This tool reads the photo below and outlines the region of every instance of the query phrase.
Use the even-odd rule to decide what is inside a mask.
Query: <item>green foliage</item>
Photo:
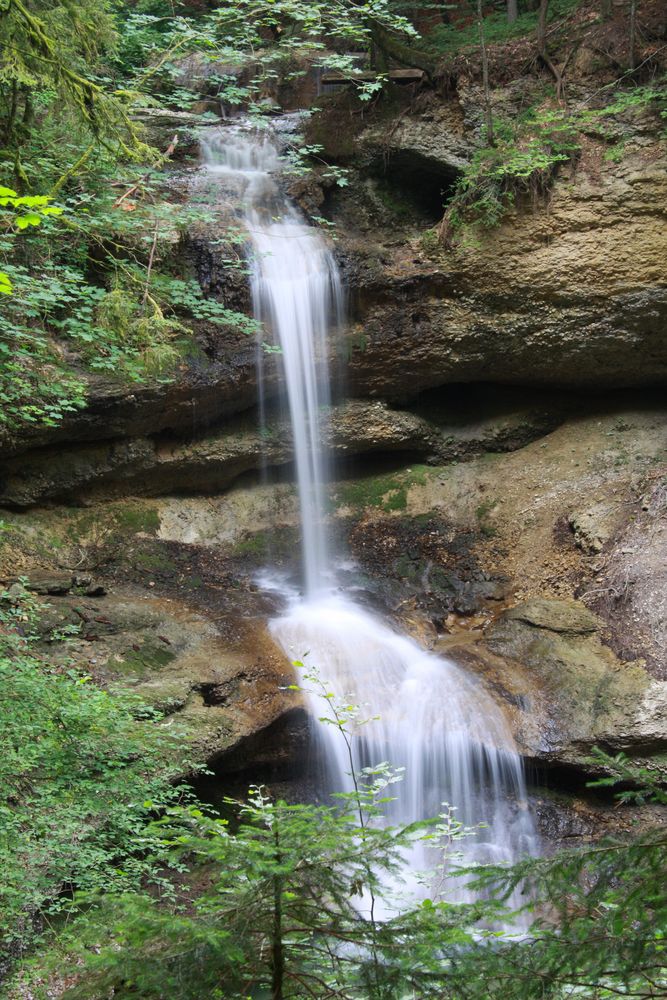
[[[85,401],[85,386],[81,379],[69,370],[56,346],[41,334],[34,326],[52,307],[61,304],[58,294],[61,288],[61,280],[56,278],[52,284],[46,278],[33,278],[25,268],[5,265],[7,278],[13,293],[0,317],[0,427],[14,428],[27,423],[54,426],[67,414],[83,406]]]
[[[180,325],[164,321],[156,308],[148,317],[141,317],[138,303],[131,301],[132,321],[125,328],[115,324],[111,309],[105,315],[105,305],[121,293],[105,293],[104,289],[88,284],[79,270],[65,266],[45,267],[38,276],[24,267],[7,264],[6,270],[15,290],[0,318],[0,399],[3,403],[0,422],[12,430],[28,422],[54,426],[67,414],[86,405],[86,383],[71,367],[60,345],[69,343],[87,363],[89,368],[140,381],[155,370],[148,353],[181,329]]]
[[[188,91],[182,68],[184,59],[193,55],[210,89],[232,108],[243,105],[247,112],[261,114],[272,107],[274,90],[281,83],[288,83],[304,75],[309,63],[321,61],[348,69],[353,78],[358,71],[355,61],[344,54],[331,54],[331,50],[369,51],[379,28],[413,39],[417,35],[409,19],[401,14],[389,0],[344,0],[334,5],[316,0],[236,0],[197,17],[188,16],[185,11],[150,3],[138,5],[138,9],[120,20],[117,63],[131,92],[142,92],[150,81],[152,92],[159,92],[171,106],[187,106],[196,96]],[[381,84],[359,81],[359,94],[362,100],[369,100]],[[211,64],[226,67],[227,73],[208,72]]]
[[[76,1000],[104,1000],[111,995],[120,999],[197,1000],[203,996],[231,1000],[267,995],[277,998],[336,997],[346,1000],[506,1000],[564,1000],[568,997],[660,997],[665,994],[664,941],[667,912],[663,889],[667,863],[665,830],[658,829],[504,867],[482,866],[467,871],[480,895],[476,904],[445,903],[452,842],[468,834],[446,809],[440,818],[395,829],[382,821],[390,787],[401,776],[382,764],[352,774],[353,792],[337,796],[338,806],[295,805],[273,800],[259,787],[243,803],[227,799],[233,822],[198,807],[168,804],[144,836],[153,859],[181,874],[175,887],[164,884],[160,895],[120,883],[101,893],[93,876],[91,889],[75,896],[78,918],[58,931],[48,962],[38,964],[42,976],[74,961],[78,973],[66,996]],[[405,852],[418,837],[444,852],[437,896],[418,902],[403,887]],[[620,756],[613,759],[598,751],[593,763],[607,773],[596,785],[632,784],[620,796],[625,800],[665,803],[667,796],[656,778]],[[322,721],[338,730],[351,765],[353,732],[366,723],[356,706],[339,703],[315,673],[304,677],[328,707]],[[533,922],[528,933],[514,935],[504,902],[520,887]],[[498,930],[498,919],[509,920],[509,932]]]
[[[231,327],[248,336],[255,336],[258,331],[258,325],[255,320],[228,308],[219,302],[205,297],[198,283],[193,280],[186,281],[163,275],[157,275],[154,281],[154,287],[157,293],[180,315],[206,321],[221,327]]]
[[[62,213],[62,209],[57,206],[50,205],[50,198],[43,196],[20,196],[13,189],[0,185],[0,207],[14,213],[11,223],[19,231],[32,227],[40,225],[42,219],[49,215],[58,215]],[[0,271],[0,294],[11,294],[13,286],[9,277],[6,273]]]
[[[495,144],[478,148],[457,184],[446,214],[448,227],[452,230],[460,229],[465,223],[478,223],[486,227],[492,227],[500,222],[519,192],[544,192],[551,181],[556,167],[572,158],[580,148],[574,122],[566,112],[558,110],[534,111],[515,122],[495,120]]]
[[[320,160],[319,154],[324,150],[320,144],[302,144],[289,146],[286,153],[287,167],[286,173],[295,176],[303,176],[308,174],[312,168],[312,160]],[[335,165],[326,164],[325,161],[321,161],[327,169],[320,173],[321,180],[332,180],[340,187],[346,187],[349,182],[346,169]]]
[[[616,134],[612,123],[615,118],[643,110],[653,104],[659,107],[665,103],[667,91],[661,86],[635,88],[619,95],[610,103],[597,109],[582,108],[571,110],[550,107],[532,108],[513,122],[506,120],[494,120],[495,144],[479,146],[457,183],[453,197],[446,209],[443,231],[445,236],[472,225],[490,228],[500,223],[518,195],[539,195],[547,191],[560,165],[574,162],[580,153],[583,133],[592,134],[604,141],[613,141]],[[619,157],[619,145],[611,145],[608,158],[616,162]]]
[[[560,851],[554,857],[525,860],[509,869],[489,868],[477,872],[474,886],[503,900],[520,884],[530,897],[529,908],[535,915],[528,940],[506,941],[494,949],[479,949],[461,957],[450,972],[451,997],[476,999],[480,994],[468,984],[470,975],[481,978],[491,1000],[564,1000],[568,997],[610,998],[616,996],[649,998],[665,996],[667,981],[664,940],[667,929],[667,900],[663,891],[667,874],[667,836],[663,826],[658,825],[631,836],[609,838],[582,849]],[[607,775],[591,785],[612,787],[620,782],[632,783],[618,795],[619,800],[667,805],[667,794],[655,774],[634,765],[622,754],[613,758],[598,750],[590,763],[607,771]]]
[[[135,265],[121,262],[117,284],[109,291],[86,280],[82,268],[46,261],[38,273],[23,265],[4,263],[5,273],[14,290],[0,318],[0,425],[12,430],[26,423],[54,426],[70,413],[85,406],[87,387],[80,364],[78,372],[72,365],[75,358],[88,370],[139,383],[153,378],[167,379],[176,364],[191,346],[191,330],[187,323],[198,320],[254,336],[257,328],[253,320],[205,297],[196,282],[154,273],[148,294],[145,274]],[[6,246],[6,260],[12,259],[14,243],[0,241],[0,255]]]
[[[117,693],[113,697],[71,667],[50,665],[38,641],[44,630],[40,617],[46,609],[17,583],[10,592],[0,592],[0,864],[3,874],[0,890],[0,960],[23,953],[44,924],[49,924],[63,910],[73,887],[90,890],[99,888],[136,889],[147,880],[161,886],[159,841],[148,828],[156,803],[173,803],[182,793],[167,782],[185,763],[177,731],[161,727],[158,715],[137,699]],[[72,628],[47,632],[48,643],[65,641]]]
[[[425,44],[439,54],[454,57],[461,53],[476,52],[479,46],[479,31],[476,21],[466,21],[462,18],[453,23],[437,25],[426,35]],[[513,23],[508,22],[506,10],[484,14],[484,32],[486,43],[490,45],[499,44],[518,38],[534,34],[537,28],[539,4],[534,4],[532,9],[521,14]],[[583,0],[550,0],[548,14],[548,24],[566,17],[579,7]],[[471,1],[469,9],[472,15],[474,5]]]
[[[91,909],[62,944],[81,953],[84,963],[78,983],[65,995],[87,1000],[109,996],[191,1000],[206,996],[237,1000],[269,991],[274,998],[337,997],[359,1000],[403,997],[406,990],[424,997],[433,996],[434,976],[443,969],[442,948],[468,946],[474,941],[468,927],[480,915],[478,906],[456,906],[427,899],[420,904],[395,892],[405,872],[404,852],[420,837],[446,848],[465,833],[448,812],[439,819],[395,829],[382,821],[389,787],[401,777],[384,764],[352,774],[354,791],[336,796],[338,806],[295,805],[271,800],[262,788],[253,788],[244,804],[227,798],[226,805],[235,810],[238,826],[234,832],[227,819],[205,814],[200,808],[170,808],[156,826],[180,863],[190,863],[199,883],[207,872],[203,891],[193,899],[189,893],[164,905],[148,895],[126,894],[101,900],[100,909]],[[346,744],[351,765],[351,727],[360,723],[355,707],[338,703],[314,674],[305,679],[322,690],[329,712],[323,720],[335,727]],[[388,907],[385,920],[377,920],[380,905]]]
[[[2,117],[5,145],[16,151],[15,170],[20,179],[19,152],[30,131],[35,112],[36,100],[48,90],[53,94],[53,104],[59,103],[85,125],[96,144],[112,143],[123,155],[139,157],[147,153],[127,112],[127,105],[121,93],[105,86],[103,81],[93,79],[93,74],[115,45],[114,26],[106,0],[75,0],[54,4],[47,0],[12,0],[0,8],[0,91],[4,112]]]
[[[382,876],[400,867],[400,846],[407,841],[400,831],[378,828],[361,832],[355,806],[350,809],[272,802],[259,787],[242,806],[228,799],[228,805],[239,810],[240,827],[232,834],[226,820],[205,816],[199,809],[171,810],[163,822],[165,835],[179,856],[211,869],[208,887],[190,906],[163,907],[147,896],[125,896],[95,916],[84,932],[87,944],[98,943],[100,922],[112,928],[112,942],[86,963],[86,974],[69,995],[90,1000],[107,994],[190,1000],[206,995],[241,999],[256,991],[281,989],[282,997],[322,996],[368,997],[395,994],[390,981],[400,978],[400,961],[372,966],[380,936],[388,956],[400,939],[398,929],[391,949],[389,930],[359,916],[360,897],[372,887],[379,891]],[[427,913],[431,919],[437,914],[443,936],[454,922],[446,919],[444,908],[435,907]],[[459,940],[467,940],[463,932],[455,931]]]

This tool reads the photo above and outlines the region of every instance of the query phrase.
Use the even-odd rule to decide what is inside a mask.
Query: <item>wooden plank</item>
[[[360,81],[371,81],[376,79],[379,74],[369,71],[364,71],[357,73],[345,73],[338,71],[324,72],[320,79],[323,84],[345,83],[357,80]],[[396,69],[388,71],[387,76],[392,80],[409,82],[422,80],[425,75],[423,70],[417,68],[409,69]]]

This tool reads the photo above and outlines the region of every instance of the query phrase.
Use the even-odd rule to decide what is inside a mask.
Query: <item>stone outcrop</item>
[[[220,125],[221,121],[211,117],[204,117],[187,111],[169,110],[153,107],[135,109],[132,116],[142,127],[144,140],[164,153],[169,148],[175,136],[177,141],[172,153],[172,159],[181,159],[185,157],[198,154],[198,138],[201,130],[213,124]]]
[[[268,466],[283,466],[294,460],[290,423],[276,418],[260,431],[255,414],[229,423],[208,434],[185,441],[166,437],[141,437],[55,449],[50,447],[6,460],[0,472],[0,503],[23,507],[57,497],[81,497],[91,493],[107,497],[129,495],[157,495],[173,490],[196,492],[225,489],[241,474]],[[484,450],[503,450],[513,448],[553,425],[560,417],[559,408],[517,407],[495,419],[482,413],[472,424],[451,423],[454,414],[445,407],[425,409],[425,415],[393,408],[380,401],[347,400],[322,416],[322,435],[325,446],[337,457],[375,452],[421,454],[439,462]]]
[[[475,382],[594,388],[663,384],[667,376],[667,224],[667,159],[658,134],[659,122],[646,118],[626,128],[621,162],[606,160],[604,144],[588,141],[575,168],[562,168],[549,194],[532,200],[519,198],[501,226],[478,231],[458,246],[442,249],[413,201],[431,191],[423,170],[431,171],[435,222],[442,211],[442,195],[471,150],[474,137],[454,100],[363,129],[339,157],[352,168],[349,185],[337,192],[329,184],[313,202],[318,214],[329,214],[337,224],[337,254],[350,286],[351,325],[345,335],[347,359],[336,366],[352,395],[398,401],[411,399],[423,389]],[[0,441],[4,455],[55,443],[199,430],[252,407],[257,399],[256,350],[253,340],[232,329],[210,328],[200,321],[197,326],[197,350],[179,366],[172,383],[130,386],[92,378],[89,407],[56,428],[28,430],[19,439]],[[235,308],[249,307],[237,271],[225,277],[224,252],[210,244],[219,233],[200,226],[182,248],[206,291]],[[266,366],[266,399],[276,394],[279,366],[269,357]]]
[[[257,765],[270,749],[275,766],[280,757],[271,734],[279,731],[286,734],[282,758],[296,760],[306,737],[300,697],[284,689],[295,680],[289,663],[274,646],[260,622],[232,642],[203,610],[197,613],[182,602],[121,585],[111,594],[87,597],[80,592],[74,596],[52,596],[40,614],[40,629],[52,662],[60,659],[88,674],[112,691],[117,687],[129,690],[166,715],[166,725],[172,725],[174,720],[193,748],[194,759],[214,762],[224,756],[232,770],[244,770],[251,762]],[[75,632],[67,645],[50,642],[50,634],[67,626]]]
[[[473,645],[449,645],[447,653],[477,671],[508,710],[522,754],[545,766],[566,765],[588,773],[596,770],[588,758],[595,745],[609,752],[623,751],[641,760],[654,756],[654,764],[667,749],[667,682],[652,680],[640,663],[624,663],[601,641],[604,633],[603,623],[579,602],[540,599],[520,604],[503,613],[485,632],[483,640]]]
[[[353,354],[349,372],[356,391],[395,399],[406,394],[400,373],[410,372],[410,390],[460,381],[483,381],[599,387],[663,383],[667,377],[667,281],[667,178],[664,145],[641,135],[629,143],[624,159],[616,164],[604,163],[602,147],[586,150],[572,175],[562,171],[549,195],[533,204],[520,200],[500,227],[490,230],[477,229],[465,243],[447,250],[425,246],[423,238],[393,246],[389,234],[370,245],[366,234],[352,235],[344,243],[347,265],[356,285],[356,327],[350,338]],[[352,212],[342,213],[349,223]]]

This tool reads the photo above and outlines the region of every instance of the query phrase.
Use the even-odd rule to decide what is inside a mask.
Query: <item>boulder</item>
[[[642,759],[651,756],[655,764],[667,750],[667,682],[652,680],[640,662],[623,663],[603,641],[603,623],[578,601],[541,599],[525,602],[505,612],[488,628],[477,652],[483,658],[490,653],[495,660],[496,681],[506,690],[513,684],[510,694],[515,706],[517,737],[523,754],[547,765],[561,764],[591,771],[587,758],[595,745],[612,752],[624,751]]]
[[[213,125],[223,125],[223,120],[212,115],[204,116],[185,111],[149,107],[134,109],[132,116],[142,127],[144,140],[164,153],[176,136],[177,142],[171,156],[173,160],[198,153],[198,134],[201,129]]]

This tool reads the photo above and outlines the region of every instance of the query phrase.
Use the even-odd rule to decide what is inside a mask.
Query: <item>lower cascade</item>
[[[324,496],[329,463],[321,445],[321,422],[330,398],[328,371],[329,336],[339,323],[344,297],[335,257],[317,230],[309,226],[282,193],[274,175],[283,168],[276,144],[265,135],[259,138],[243,128],[228,127],[202,147],[208,177],[229,187],[242,203],[244,220],[252,246],[251,285],[255,315],[279,344],[286,406],[292,426],[301,518],[304,595],[285,589],[286,610],[269,624],[274,639],[292,660],[307,658],[306,673],[315,672],[327,693],[358,708],[360,719],[368,719],[352,742],[355,771],[387,760],[393,768],[405,768],[406,780],[391,786],[396,799],[388,806],[390,823],[403,824],[440,814],[444,802],[456,808],[455,818],[468,827],[481,827],[459,843],[463,863],[510,862],[538,850],[537,836],[528,806],[522,763],[502,711],[477,680],[453,662],[429,652],[344,594],[336,574],[326,530]],[[320,757],[324,760],[323,793],[350,788],[350,762],[339,730],[322,722],[313,724]],[[408,863],[415,874],[414,892],[418,892],[418,872],[431,866],[425,848],[418,842]],[[306,693],[314,720],[328,714],[328,700],[316,690]],[[464,884],[456,881],[450,894],[460,899],[469,898]]]

